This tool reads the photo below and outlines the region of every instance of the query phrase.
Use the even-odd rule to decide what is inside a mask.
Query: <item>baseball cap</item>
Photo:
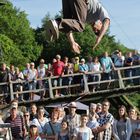
[[[56,56],[56,59],[61,59],[61,57],[58,53]]]
[[[15,104],[11,104],[10,109],[17,109],[17,105]]]
[[[85,59],[83,58],[82,57],[81,62],[85,62]]]
[[[30,127],[30,128],[34,126],[35,127],[37,127],[37,124],[35,122],[31,122]]]
[[[75,57],[75,60],[79,60],[79,57]]]

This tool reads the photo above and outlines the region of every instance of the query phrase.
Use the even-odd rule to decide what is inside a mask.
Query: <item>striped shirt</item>
[[[11,128],[12,136],[16,139],[23,137],[23,132],[24,134],[23,129],[24,127],[25,129],[24,125],[25,127],[23,120],[23,118],[21,116],[17,115],[17,116],[13,121],[11,117],[11,116],[7,118],[6,117],[5,123],[10,123],[11,124]]]

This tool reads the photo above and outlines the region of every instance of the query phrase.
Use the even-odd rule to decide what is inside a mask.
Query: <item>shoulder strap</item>
[[[50,121],[49,120],[49,124],[51,128],[53,135],[55,135],[55,133],[52,125]]]
[[[81,66],[84,70],[85,72],[86,70],[86,69],[82,64]]]
[[[40,122],[38,118],[37,119],[43,131],[43,127]]]

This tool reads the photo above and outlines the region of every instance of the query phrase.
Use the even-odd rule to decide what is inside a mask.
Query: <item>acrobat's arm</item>
[[[110,24],[110,19],[106,18],[103,22],[103,24],[99,35],[97,36],[95,44],[93,47],[93,51],[95,49],[100,42],[104,35],[108,29]]]

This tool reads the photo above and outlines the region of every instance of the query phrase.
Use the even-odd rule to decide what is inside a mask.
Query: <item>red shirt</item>
[[[62,73],[64,69],[64,63],[62,61],[58,61],[53,64],[54,76],[60,76]]]

